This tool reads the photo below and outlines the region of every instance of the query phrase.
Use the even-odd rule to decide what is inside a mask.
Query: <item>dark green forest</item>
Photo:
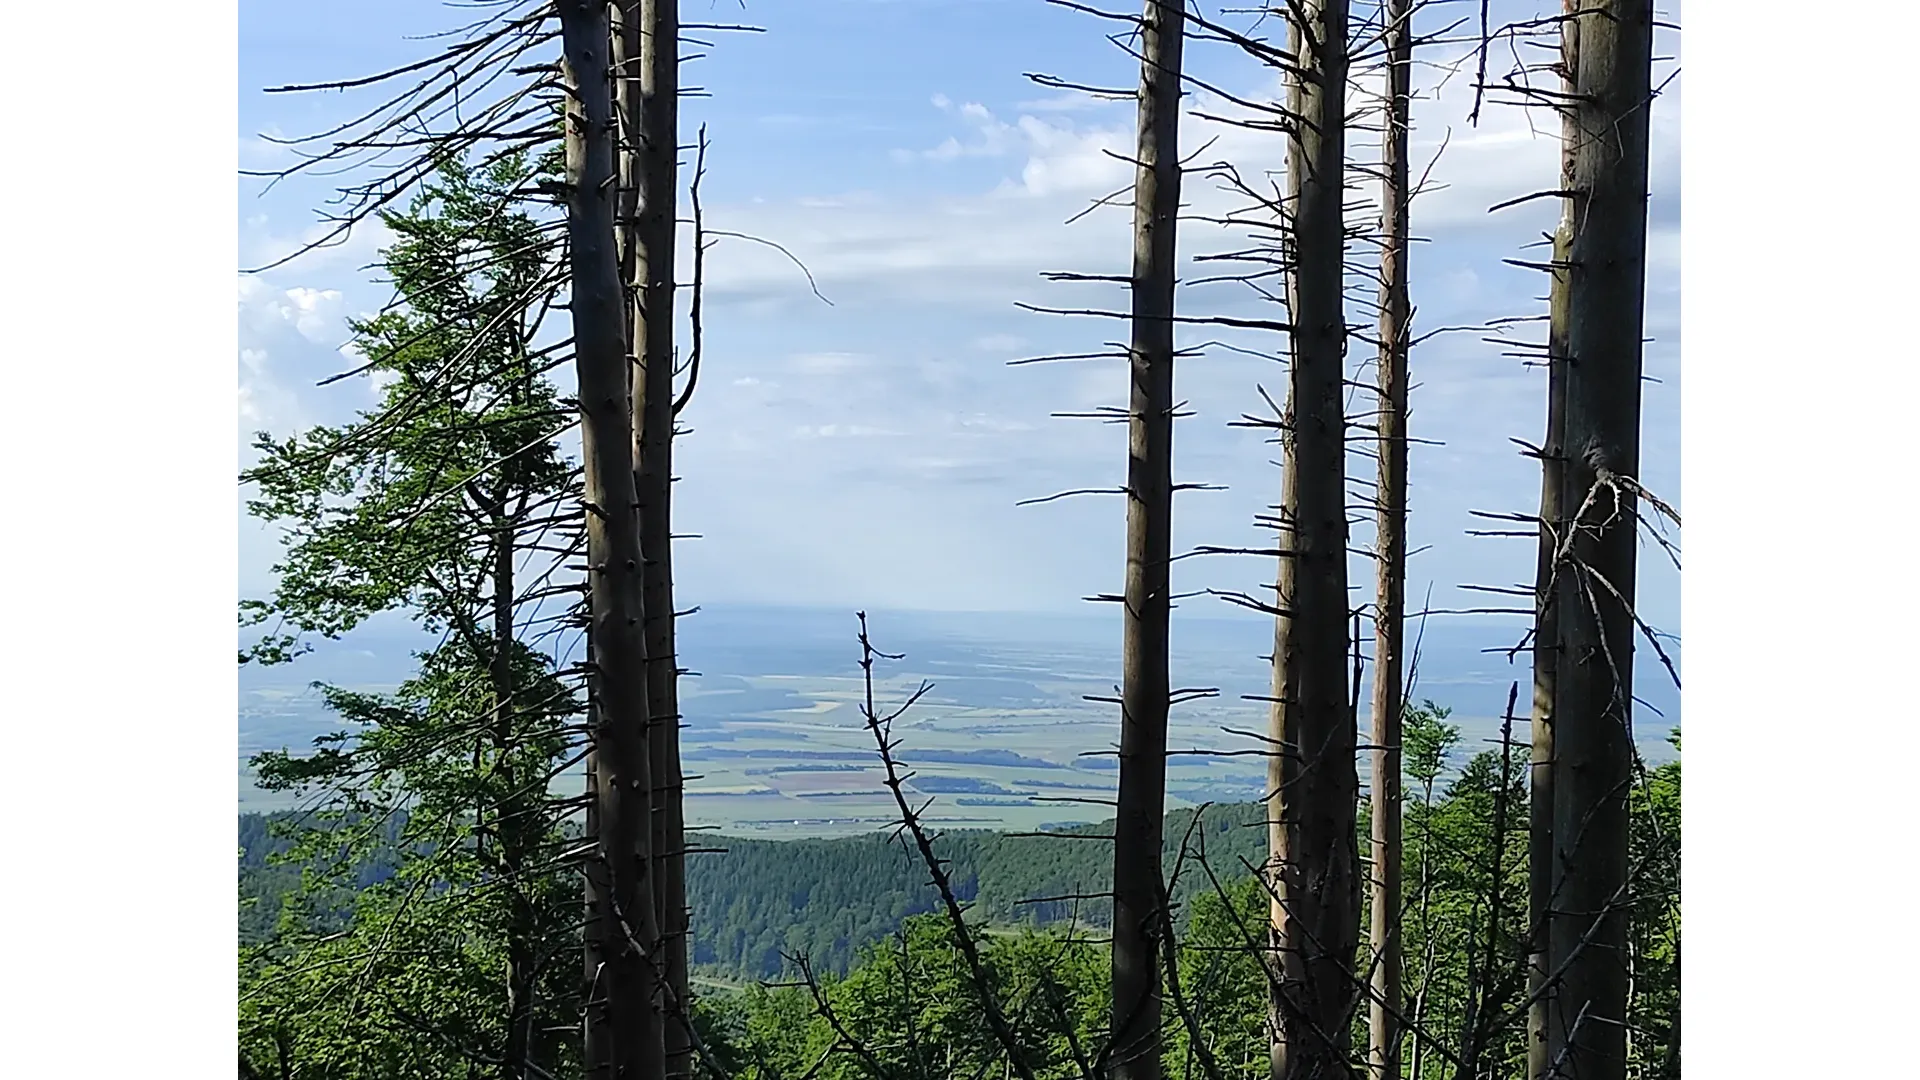
[[[880,1045],[904,1024],[925,1032],[921,1048],[892,1047],[891,1055],[955,1054],[954,1066],[993,1057],[991,1038],[965,1019],[968,984],[924,865],[894,838],[880,833],[850,838],[780,841],[711,837],[713,850],[688,860],[700,1015],[721,1053],[770,1077],[801,1074],[837,1037],[806,986],[794,985],[804,963],[840,1023]],[[1515,756],[1492,750],[1458,760],[1459,732],[1432,708],[1412,714],[1407,825],[1412,999],[1427,1011],[1419,1020],[1439,1040],[1457,1042],[1472,1023],[1468,1006],[1484,1019],[1518,1000],[1517,969],[1476,1002],[1467,989],[1484,978],[1475,966],[1500,964],[1498,946],[1523,937],[1525,786]],[[967,903],[1007,997],[1052,993],[1079,1026],[1071,1040],[1055,1018],[1057,1045],[1035,1048],[1037,1058],[1069,1060],[1072,1041],[1097,1042],[1106,914],[1098,900],[1034,899],[1098,894],[1107,869],[1103,824],[1075,830],[1079,838],[956,831],[938,840],[956,891]],[[1265,982],[1235,939],[1256,923],[1264,898],[1251,871],[1263,854],[1262,805],[1241,802],[1173,812],[1165,824],[1188,981],[1216,1055],[1241,1055],[1233,1075],[1253,1075],[1265,1064],[1260,1014]],[[242,980],[263,987],[276,969],[271,946],[286,904],[323,860],[289,859],[302,816],[289,813],[240,816],[240,928],[253,964]],[[1632,922],[1636,1075],[1660,1076],[1678,1011],[1678,903],[1664,901],[1636,907]],[[1678,896],[1681,765],[1676,761],[1646,771],[1634,841],[1652,896]],[[287,908],[324,936],[347,926],[354,892],[392,878],[400,829],[390,823],[365,858],[341,874],[319,919],[305,902]],[[1438,1053],[1415,1054],[1416,1078],[1452,1076],[1457,1065]],[[904,966],[927,976],[905,1003],[888,997]],[[1178,1032],[1166,1051],[1172,1072],[1193,1052]],[[1487,1050],[1489,1062],[1523,1053],[1507,1034]],[[1496,815],[1507,820],[1504,846],[1491,843]],[[824,1075],[867,1076],[853,1060]]]
[[[786,956],[807,956],[818,971],[844,974],[860,950],[896,932],[908,917],[933,912],[938,901],[921,861],[884,832],[847,838],[783,840],[707,837],[688,863],[688,894],[694,918],[692,961],[710,975],[737,981],[777,977],[787,968]],[[1097,894],[1108,857],[1098,838],[1110,825],[1063,830],[1059,837],[1007,835],[977,829],[945,833],[939,843],[957,892],[977,917],[997,927],[1050,925],[1073,920],[1102,925],[1109,916]],[[300,887],[301,866],[281,860],[292,843],[274,834],[299,827],[300,813],[240,815],[241,941],[258,944],[273,936],[283,896]],[[1237,879],[1264,854],[1258,803],[1209,806],[1191,837],[1227,876]],[[362,887],[390,879],[400,857],[384,845],[354,870],[352,886]],[[1183,809],[1167,816],[1168,858],[1171,863],[1197,812]],[[1176,896],[1184,901],[1204,889],[1204,879],[1191,874],[1179,884]],[[338,930],[345,913],[334,908],[324,925]]]

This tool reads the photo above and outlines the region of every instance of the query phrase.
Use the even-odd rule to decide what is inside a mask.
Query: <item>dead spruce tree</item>
[[[1410,176],[1408,159],[1414,0],[1386,0],[1381,11],[1387,68],[1381,163],[1382,241],[1377,386],[1378,468],[1376,544],[1377,579],[1370,760],[1371,899],[1369,940],[1372,959],[1368,1067],[1375,1080],[1399,1080],[1403,1032],[1399,1017],[1403,998],[1403,949],[1399,923],[1402,909],[1402,805],[1403,633],[1406,595],[1408,456],[1407,437],[1411,311],[1408,282]]]
[[[635,434],[635,480],[643,569],[645,654],[631,661],[646,666],[649,761],[651,880],[661,935],[659,966],[664,980],[666,1068],[669,1075],[686,1076],[691,1064],[688,1005],[684,806],[679,741],[678,675],[672,571],[671,492],[675,346],[675,237],[679,76],[679,21],[677,0],[625,0],[616,7],[613,49],[620,136],[619,257],[628,299],[627,346],[633,380],[632,421]]]
[[[1645,285],[1653,14],[1651,0],[1592,0],[1570,21],[1577,36],[1569,126],[1571,182],[1565,192],[1571,226],[1566,253],[1564,404],[1561,497],[1566,515],[1553,569],[1556,646],[1552,734],[1554,887],[1549,906],[1548,961],[1550,1003],[1547,1014],[1547,1077],[1618,1080],[1625,1077],[1629,983],[1626,956],[1629,878],[1629,797],[1636,761],[1632,730],[1632,666],[1637,616],[1634,611]]]
[[[1178,140],[1184,19],[1178,0],[1147,0],[1140,20],[1142,65],[1137,104],[1138,131],[1133,238],[1128,462],[1120,750],[1114,838],[1111,1050],[1112,1075],[1120,1080],[1157,1080],[1162,1074],[1160,956],[1164,887],[1162,853],[1170,685],[1169,658],[1174,332],[1173,320],[1180,183]]]
[[[679,21],[677,0],[650,0],[644,5],[642,64],[642,146],[648,158],[642,175],[641,236],[638,257],[644,287],[634,324],[641,364],[634,405],[641,436],[637,489],[643,551],[647,553],[644,576],[649,701],[648,712],[652,800],[652,847],[656,863],[653,886],[661,924],[664,976],[675,1019],[665,1030],[667,1075],[677,1078],[691,1073],[692,1049],[688,964],[688,912],[685,888],[685,840],[674,594],[671,549],[672,438],[678,408],[674,388],[675,267],[679,73]]]
[[[1291,359],[1288,404],[1283,421],[1283,476],[1268,772],[1270,922],[1279,971],[1270,1007],[1273,1080],[1325,1080],[1352,1075],[1347,1029],[1358,997],[1352,969],[1358,943],[1360,902],[1356,844],[1356,731],[1349,690],[1344,381],[1346,329],[1343,292],[1345,105],[1348,63],[1347,0],[1305,0],[1290,7],[1287,107],[1292,116],[1286,175],[1293,247],[1287,276]]]
[[[589,853],[585,866],[587,913],[585,956],[585,1044],[587,1076],[610,1080],[649,1079],[665,1075],[659,963],[660,930],[652,887],[652,854],[643,565],[634,483],[633,395],[626,342],[626,308],[616,245],[616,121],[611,72],[610,23],[606,6],[575,0],[556,0],[563,42],[562,76],[566,92],[566,206],[571,265],[571,304],[581,421],[588,549],[590,770]]]
[[[1570,247],[1573,229],[1573,203],[1563,196],[1561,217],[1553,237],[1547,343],[1547,417],[1540,455],[1542,480],[1539,513],[1532,658],[1533,664],[1529,815],[1529,951],[1528,1080],[1545,1080],[1549,1063],[1547,1036],[1549,988],[1548,928],[1554,888],[1554,746],[1556,667],[1559,653],[1558,614],[1554,584],[1560,539],[1564,535],[1563,474]],[[1571,96],[1578,62],[1577,0],[1565,0],[1561,26],[1561,92]],[[1570,191],[1574,185],[1572,148],[1578,143],[1577,120],[1570,111],[1563,109],[1560,191]]]

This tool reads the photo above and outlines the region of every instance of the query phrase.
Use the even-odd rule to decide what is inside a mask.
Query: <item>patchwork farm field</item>
[[[929,821],[945,827],[1025,831],[1108,818],[1116,770],[1117,704],[1118,658],[1117,626],[1084,617],[1004,617],[901,615],[872,618],[876,646],[906,657],[877,664],[875,697],[884,715],[927,680],[933,689],[893,726],[909,794]],[[844,835],[886,827],[898,818],[871,736],[860,718],[863,690],[851,613],[736,610],[707,611],[683,621],[681,654],[694,673],[682,681],[688,821],[713,834],[771,838]],[[1173,661],[1176,685],[1218,692],[1190,695],[1172,711],[1169,743],[1176,752],[1169,765],[1168,808],[1259,798],[1264,786],[1258,740],[1245,733],[1264,729],[1267,668],[1259,656],[1270,630],[1262,619],[1176,621]],[[242,676],[240,720],[240,810],[269,811],[294,806],[294,799],[254,789],[245,761],[255,751],[299,746],[339,725],[323,712],[313,679],[364,688],[391,687],[405,677],[407,647],[373,640],[352,651],[334,650],[314,662]],[[1478,628],[1474,634],[1437,626],[1427,642],[1418,694],[1448,705],[1472,742],[1495,738],[1511,672],[1501,657],[1481,650],[1506,642],[1504,627]],[[1667,722],[1649,714],[1642,738],[1649,760],[1662,760]],[[582,782],[577,771],[557,778],[555,792],[575,793]]]

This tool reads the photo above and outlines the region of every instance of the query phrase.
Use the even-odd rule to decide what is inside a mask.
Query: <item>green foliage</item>
[[[798,983],[751,989],[733,998],[730,1038],[755,1080],[812,1074],[829,1080],[870,1080],[875,1074],[894,1080],[912,1080],[981,1075],[1002,1065],[1006,1055],[985,1020],[986,1009],[978,987],[957,946],[954,928],[943,915],[910,918],[892,937],[864,949],[849,975],[817,979],[816,991]],[[1105,949],[1084,940],[1030,929],[982,935],[981,955],[989,991],[1006,1011],[1020,1041],[1019,1052],[1043,1078],[1080,1076],[1077,1061],[1097,1051],[1087,1036],[1107,1023]]]
[[[1524,1074],[1524,942],[1526,911],[1526,749],[1516,745],[1476,753],[1451,770],[1461,738],[1443,710],[1428,704],[1408,712],[1406,882],[1407,1013],[1420,1027],[1405,1051],[1409,1077],[1454,1080],[1464,1055],[1476,1060],[1472,1075],[1512,1080]],[[1165,1066],[1170,1076],[1203,1077],[1202,1048],[1224,1080],[1265,1080],[1269,1066],[1266,1024],[1268,981],[1260,960],[1270,897],[1248,868],[1264,844],[1258,805],[1211,807],[1183,864],[1178,892],[1185,900],[1177,955],[1181,1002],[1167,997]],[[957,1075],[979,1068],[994,1048],[942,918],[933,914],[910,920],[907,935],[861,949],[848,975],[824,981],[829,1006],[895,1076],[916,1076],[944,1066],[951,1046]],[[1679,767],[1677,761],[1652,770],[1634,808],[1635,903],[1632,925],[1634,981],[1632,1077],[1659,1078],[1678,1005],[1678,895]],[[1059,973],[1071,1027],[1051,1013],[1032,1020],[1035,1059],[1058,1076],[1073,1076],[1071,1044],[1096,1054],[1105,1030],[1105,952],[1065,938],[1057,920],[986,936],[986,951],[1003,978],[1002,1001],[1043,1000],[1041,972]],[[739,1045],[759,1047],[779,1075],[801,1074],[827,1054],[821,1075],[866,1076],[858,1056],[842,1046],[802,990],[755,988],[730,1000]],[[1063,866],[1098,877],[1104,846],[1086,841],[956,835],[941,850],[980,897],[1012,892],[993,872],[1034,855],[1026,880],[1050,880]],[[791,862],[761,872],[800,881],[831,846],[887,851],[877,840],[768,844],[765,858],[790,851]],[[1166,835],[1177,845],[1192,814],[1169,816]],[[1357,1056],[1365,1044],[1365,1009],[1361,1009],[1351,1033]],[[997,958],[1016,953],[1042,962],[1004,963]],[[1190,853],[1209,843],[1205,868]],[[722,916],[697,906],[696,923]],[[1364,946],[1355,970],[1368,964]]]
[[[932,913],[925,869],[882,834],[836,840],[719,842],[729,853],[702,856],[689,863],[697,958],[711,971],[775,981],[697,1000],[696,1020],[710,1048],[737,1080],[804,1077],[871,1080],[876,1061],[889,1078],[998,1075],[1005,1066],[944,914]],[[1460,735],[1439,709],[1410,710],[1406,842],[1407,1008],[1423,1034],[1409,1039],[1405,1060],[1415,1080],[1453,1079],[1476,1022],[1483,1028],[1477,1075],[1513,1080],[1525,1072],[1518,1024],[1494,1027],[1524,1002],[1526,750],[1495,748],[1459,760]],[[1107,1023],[1107,949],[1066,926],[1073,906],[1015,905],[1011,900],[1056,891],[1096,891],[1107,872],[1108,847],[1098,840],[961,832],[941,838],[940,849],[970,909],[997,1000],[1018,1017],[1024,1051],[1048,1080],[1080,1076],[1075,1054],[1098,1055]],[[1170,1076],[1204,1078],[1202,1050],[1225,1080],[1265,1080],[1268,1067],[1265,1019],[1268,986],[1259,953],[1270,897],[1248,869],[1264,852],[1263,809],[1254,803],[1210,807],[1189,834],[1193,811],[1168,815],[1169,868],[1187,837],[1177,883],[1180,1002],[1167,998],[1165,1066]],[[1679,764],[1652,768],[1634,803],[1634,860],[1640,867],[1632,925],[1634,984],[1631,1077],[1659,1079],[1678,999]],[[824,1015],[782,954],[807,956],[833,1020]],[[1095,905],[1082,905],[1080,926],[1099,936]],[[1365,1019],[1361,1009],[1351,1036],[1363,1046]],[[874,1059],[870,1061],[835,1029],[834,1021]],[[744,972],[722,961],[738,955]]]
[[[325,936],[291,927],[269,947],[241,950],[240,1049],[262,1075],[327,1078],[331,1080],[432,1080],[476,1074],[475,1063],[498,1057],[504,1038],[500,990],[503,965],[497,905],[465,888],[433,888],[417,877],[384,882],[362,892],[348,928]],[[578,979],[577,958],[570,952],[549,958],[542,995],[559,1006],[543,1011],[543,1026],[571,1024]],[[547,1035],[536,1055],[550,1070],[571,1063],[574,1040]]]
[[[1261,957],[1271,896],[1257,877],[1244,873],[1220,880],[1220,886],[1196,897],[1177,957],[1187,1010],[1199,1019],[1199,1040],[1183,1021],[1169,1026],[1166,1055],[1169,1068],[1181,1067],[1184,1076],[1197,1054],[1196,1041],[1203,1043],[1223,1072],[1246,1077],[1263,1077],[1269,1061],[1267,1018],[1268,984]]]
[[[1511,745],[1474,754],[1436,797],[1423,763],[1409,766],[1410,780],[1421,784],[1421,800],[1405,806],[1402,934],[1405,942],[1407,1016],[1425,1034],[1412,1036],[1406,1052],[1412,1077],[1452,1076],[1456,1067],[1432,1046],[1435,1041],[1457,1054],[1476,1044],[1482,1064],[1506,1063],[1494,1073],[1503,1077],[1516,1059],[1524,1072],[1524,1043],[1519,1026],[1510,1023],[1495,1031],[1492,1024],[1524,999],[1527,886],[1527,748]],[[1455,746],[1460,734],[1428,705],[1420,726],[1440,725],[1442,742]]]
[[[1430,801],[1433,787],[1444,770],[1461,737],[1458,727],[1446,722],[1452,711],[1427,700],[1419,706],[1408,705],[1404,708],[1402,723],[1402,754],[1403,770],[1407,778]]]
[[[505,518],[520,517],[565,489],[569,470],[552,438],[568,415],[543,372],[548,363],[531,348],[543,302],[556,283],[550,248],[533,218],[504,208],[509,195],[534,175],[524,157],[509,157],[482,171],[450,162],[405,210],[381,218],[399,238],[382,256],[404,303],[370,318],[350,321],[350,353],[364,358],[364,372],[382,387],[380,404],[344,426],[318,426],[287,438],[257,435],[258,463],[241,477],[257,487],[247,512],[284,528],[285,555],[273,569],[278,583],[271,598],[241,603],[242,626],[272,626],[242,654],[242,662],[282,663],[301,652],[303,635],[338,637],[379,612],[405,608],[430,628],[472,627],[483,594],[476,586],[490,571],[488,548]]]
[[[1412,709],[1408,725],[1423,749],[1408,754],[1406,933],[1409,1003],[1422,1034],[1408,1039],[1408,1077],[1455,1080],[1464,1055],[1477,1063],[1466,1075],[1512,1080],[1524,1075],[1524,946],[1526,891],[1526,750],[1518,745],[1483,751],[1455,764],[1460,735],[1439,709]],[[994,1075],[1005,1063],[943,915],[912,916],[900,932],[859,948],[846,974],[817,971],[823,1010],[808,988],[793,983],[755,986],[710,1005],[739,1077],[760,1080],[806,1075],[838,1079]],[[1213,807],[1193,834],[1215,844],[1198,863],[1202,841],[1191,841],[1179,875],[1184,903],[1176,959],[1180,993],[1166,997],[1164,1063],[1168,1076],[1206,1078],[1205,1058],[1220,1080],[1266,1080],[1269,1068],[1266,1017],[1269,988],[1261,957],[1271,897],[1226,838],[1252,833],[1263,846],[1258,806]],[[1096,1062],[1107,1025],[1107,950],[1052,919],[1041,925],[1001,926],[978,933],[997,999],[1020,1012],[1022,1050],[1048,1080],[1081,1076],[1075,1052]],[[1635,853],[1650,852],[1635,908],[1634,1077],[1657,1078],[1677,997],[1678,764],[1653,769],[1635,815]],[[1105,850],[1088,841],[955,834],[941,848],[980,896],[1006,889],[983,866],[1009,866],[1023,854],[1040,855],[1034,877],[1058,871],[1044,860],[1058,852]],[[847,858],[902,858],[876,838],[765,845],[762,861],[787,852],[786,880],[812,880],[809,869],[838,847]],[[1365,1009],[1350,1032],[1357,1056],[1364,1049]],[[1178,844],[1191,814],[1166,824],[1171,844]],[[695,924],[725,917],[697,905]]]
[[[1632,1075],[1663,1080],[1679,1077],[1677,1040],[1680,1009],[1680,851],[1681,765],[1677,759],[1647,771],[1646,778],[1632,793],[1633,830],[1630,836],[1629,865],[1638,869],[1629,933],[1629,961],[1634,990],[1628,1021],[1629,1068]],[[1680,747],[1680,734],[1676,729],[1668,739],[1677,752]]]
[[[558,284],[544,230],[509,201],[536,173],[523,157],[476,169],[450,161],[407,210],[383,218],[399,239],[382,254],[401,299],[393,309],[351,323],[355,350],[380,388],[381,404],[345,426],[315,428],[279,441],[262,434],[249,512],[283,526],[285,550],[272,597],[241,604],[243,623],[268,628],[241,661],[289,662],[308,635],[340,636],[378,613],[398,610],[443,638],[420,656],[418,672],[390,695],[319,687],[342,729],[319,738],[306,753],[263,752],[252,760],[261,787],[300,794],[316,809],[242,830],[243,933],[240,1026],[242,1056],[264,1075],[335,1080],[499,1074],[501,1060],[520,1055],[551,1074],[573,1062],[579,993],[578,886],[561,854],[567,838],[547,787],[573,743],[579,703],[548,657],[515,637],[519,558],[561,519],[574,483],[553,439],[565,412],[532,344],[543,302]]]

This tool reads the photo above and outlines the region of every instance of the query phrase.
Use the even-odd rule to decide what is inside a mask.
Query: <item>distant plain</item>
[[[1119,624],[1114,614],[1058,615],[875,612],[869,620],[876,647],[905,658],[877,662],[875,693],[883,712],[905,700],[925,679],[934,688],[893,725],[916,804],[932,800],[926,818],[944,827],[1022,831],[1109,818],[1119,714],[1113,698],[1119,670]],[[862,724],[857,622],[852,611],[736,607],[707,609],[680,620],[684,735],[688,822],[725,835],[774,838],[842,835],[885,827],[897,817],[870,734]],[[1259,739],[1240,733],[1264,730],[1271,622],[1258,616],[1193,616],[1176,611],[1171,654],[1175,687],[1218,690],[1173,708],[1169,744],[1177,753],[1169,763],[1168,807],[1256,799],[1264,789]],[[269,811],[303,805],[300,799],[255,788],[247,759],[260,750],[307,747],[316,735],[341,728],[310,684],[322,681],[360,690],[388,691],[410,674],[411,652],[432,644],[410,626],[373,624],[280,668],[242,667],[239,680],[239,811]],[[1465,734],[1461,754],[1497,746],[1510,684],[1522,682],[1515,738],[1524,742],[1528,656],[1503,654],[1522,639],[1520,622],[1434,617],[1415,629],[1422,646],[1413,697],[1448,707]],[[1679,695],[1654,657],[1642,655],[1637,674],[1636,738],[1650,764],[1670,758],[1667,734],[1679,724]],[[561,776],[555,790],[578,790],[578,772]]]

